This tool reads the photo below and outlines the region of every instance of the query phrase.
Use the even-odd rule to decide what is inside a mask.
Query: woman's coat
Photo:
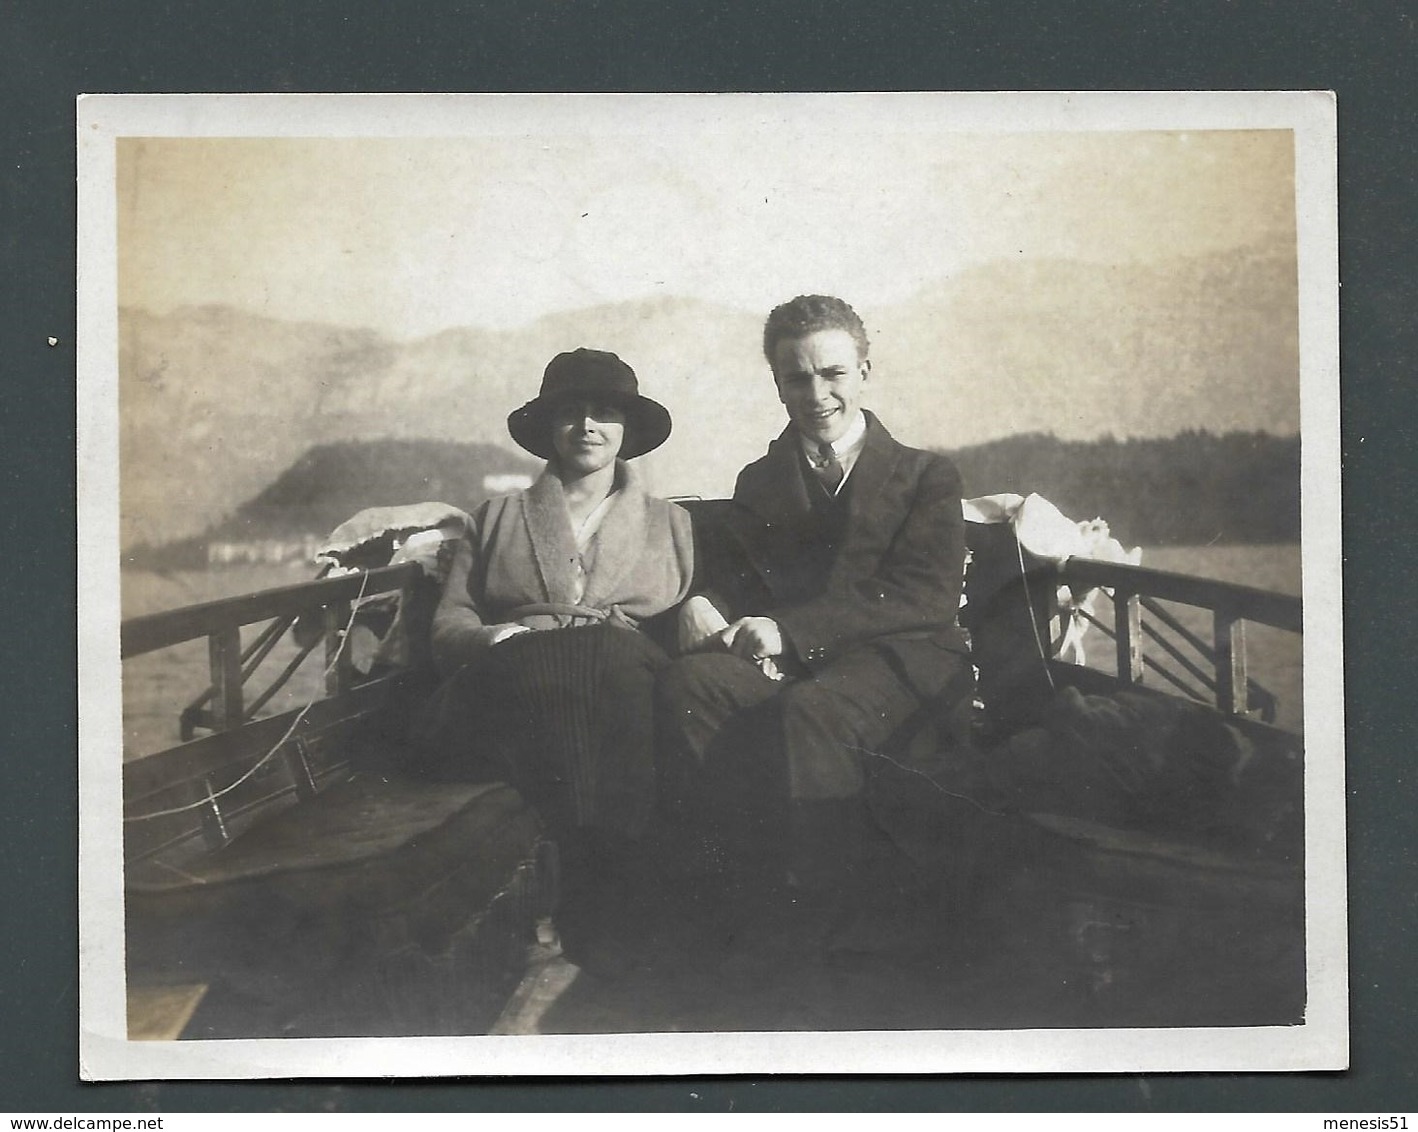
[[[432,627],[433,656],[439,672],[445,676],[473,660],[489,647],[500,629],[514,623],[540,630],[608,620],[631,627],[680,603],[688,593],[693,571],[693,548],[689,513],[676,505],[647,495],[633,466],[617,461],[617,489],[610,508],[585,551],[578,555],[586,572],[584,596],[575,601],[578,554],[560,480],[548,470],[524,492],[485,501],[473,514],[467,535],[454,543],[453,560]],[[569,607],[553,611],[525,608],[549,605]]]

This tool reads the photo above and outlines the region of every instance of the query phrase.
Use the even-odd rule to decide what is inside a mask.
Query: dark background
[[[887,1111],[976,1110],[1223,1110],[1368,1112],[1414,1108],[1415,1084],[1415,723],[1407,686],[1418,644],[1418,605],[1409,567],[1418,528],[1415,353],[1415,148],[1418,144],[1418,5],[1387,0],[1342,3],[1157,0],[1148,3],[988,0],[950,2],[525,0],[518,2],[248,0],[244,3],[0,0],[0,396],[0,516],[6,536],[6,634],[0,792],[0,1110],[45,1112],[443,1110]],[[74,442],[75,225],[74,96],[86,92],[386,91],[619,91],[1303,89],[1335,89],[1339,107],[1347,715],[1353,1068],[1346,1073],[964,1078],[737,1078],[628,1081],[151,1084],[85,1085],[77,1081]],[[871,169],[839,168],[824,176],[871,176]]]

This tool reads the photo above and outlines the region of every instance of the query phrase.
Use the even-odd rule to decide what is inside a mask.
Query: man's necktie
[[[818,447],[818,458],[814,463],[814,469],[820,481],[831,496],[835,494],[845,475],[844,469],[830,442],[822,441]]]

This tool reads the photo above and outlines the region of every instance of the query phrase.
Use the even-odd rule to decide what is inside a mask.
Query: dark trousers
[[[881,836],[866,805],[869,784],[884,770],[911,778],[916,773],[893,753],[893,739],[922,708],[918,694],[901,677],[884,654],[863,647],[803,679],[774,682],[752,663],[727,654],[698,654],[675,660],[661,672],[657,688],[657,713],[662,739],[662,795],[675,810],[669,820],[685,825],[697,824],[735,849],[743,860],[781,866],[811,888],[836,885],[859,870],[873,836]]]

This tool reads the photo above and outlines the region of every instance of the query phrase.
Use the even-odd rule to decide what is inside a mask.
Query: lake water
[[[140,756],[179,742],[179,716],[183,707],[198,698],[209,685],[206,642],[195,641],[123,662],[123,758]],[[164,574],[125,569],[122,578],[123,616],[129,617],[308,580],[314,572],[302,566],[249,565],[238,567]],[[1144,549],[1143,565],[1295,594],[1300,593],[1301,561],[1298,545],[1168,547]],[[1256,625],[1247,625],[1247,651],[1251,677],[1279,698],[1278,723],[1295,730],[1301,729],[1303,714],[1301,695],[1302,650],[1300,636]],[[316,649],[285,688],[260,713],[266,715],[298,708],[320,692],[323,682],[324,650]],[[1181,621],[1205,640],[1211,638],[1210,614],[1181,607],[1170,608]],[[296,651],[287,634],[260,670],[276,674]],[[1095,629],[1087,639],[1091,663],[1096,656],[1106,663],[1113,644]],[[242,638],[249,643],[259,627],[248,627]]]

